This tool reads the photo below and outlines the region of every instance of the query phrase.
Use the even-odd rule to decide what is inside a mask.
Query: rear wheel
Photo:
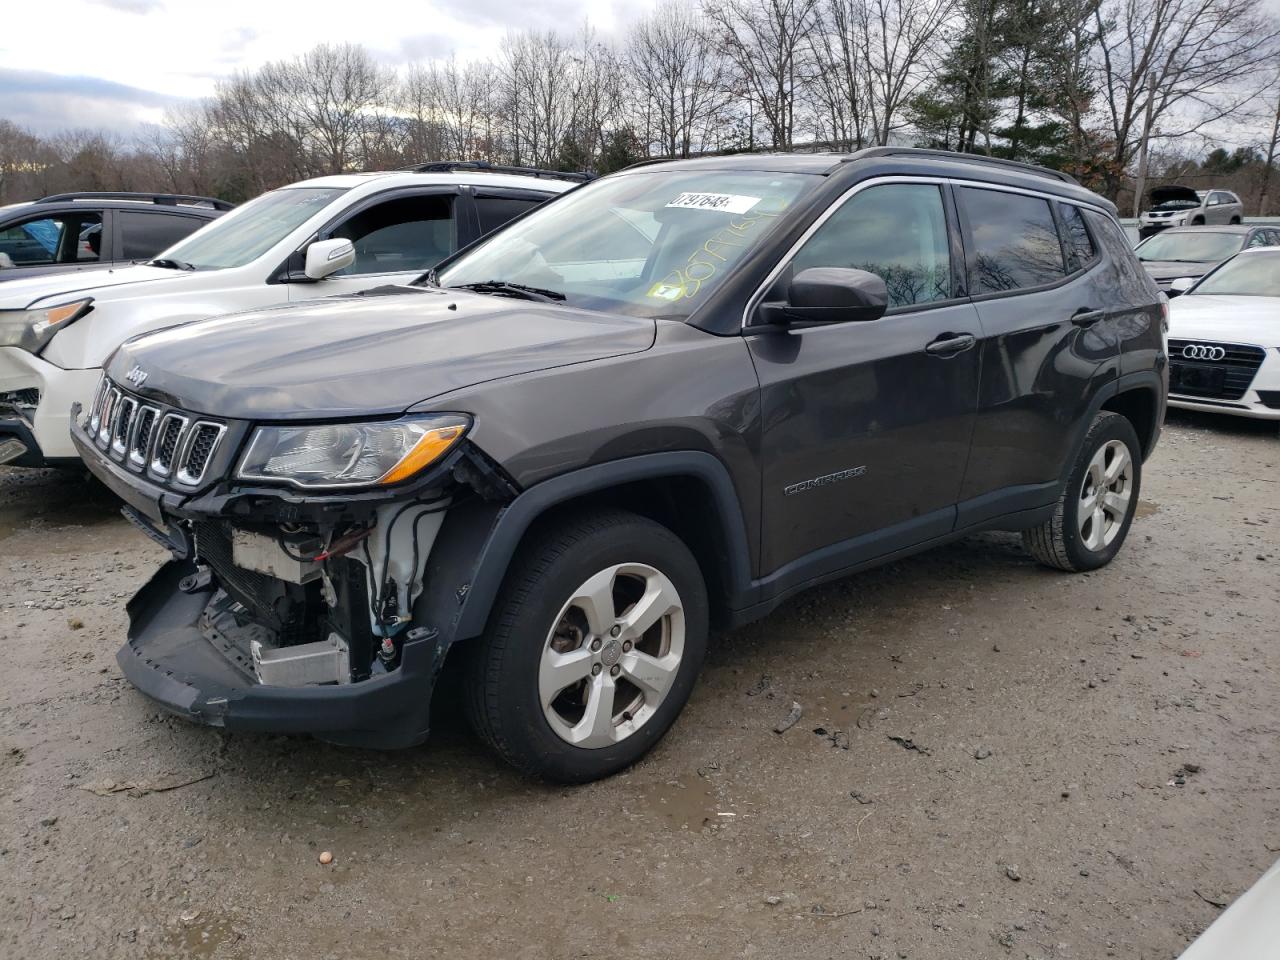
[[[1104,412],[1097,416],[1090,427],[1052,518],[1040,526],[1023,532],[1023,544],[1033,556],[1047,566],[1074,572],[1096,569],[1110,562],[1122,546],[1132,521],[1139,497],[1141,474],[1141,452],[1136,434],[1129,420],[1119,414]]]
[[[619,511],[605,511],[567,520],[537,532],[515,558],[488,630],[469,659],[467,712],[475,730],[500,756],[525,773],[560,782],[584,782],[607,776],[635,762],[663,736],[687,701],[705,652],[708,624],[706,589],[696,561],[684,543],[666,528],[643,517]]]

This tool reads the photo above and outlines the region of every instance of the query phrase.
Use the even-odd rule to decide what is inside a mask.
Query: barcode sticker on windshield
[[[686,192],[679,195],[665,206],[671,208],[705,209],[734,214],[745,214],[761,200],[757,197],[711,193]]]

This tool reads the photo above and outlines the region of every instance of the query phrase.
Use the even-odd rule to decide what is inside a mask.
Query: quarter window
[[[974,248],[974,275],[971,280],[971,287],[975,295],[1035,287],[1055,282],[1065,276],[1063,251],[1048,201],[1032,196],[965,187],[956,190],[959,205],[968,223]]]
[[[800,249],[791,263],[791,276],[810,267],[835,267],[861,269],[880,276],[885,281],[890,307],[903,307],[951,298],[951,265],[946,221],[940,188],[931,184],[887,184],[860,191],[835,211]]]
[[[1059,208],[1063,234],[1063,244],[1066,251],[1068,271],[1074,272],[1092,263],[1096,257],[1096,250],[1079,208],[1070,204],[1060,204]]]

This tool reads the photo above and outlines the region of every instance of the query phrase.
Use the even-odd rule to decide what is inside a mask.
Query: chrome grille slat
[[[132,467],[141,468],[146,464],[150,451],[150,441],[159,413],[158,408],[149,405],[140,407],[134,417],[134,422],[128,449],[128,460]]]
[[[109,390],[109,381],[103,375],[96,392],[88,423],[88,433],[95,436],[100,426],[103,405]]]
[[[189,422],[188,418],[176,413],[166,413],[157,429],[154,454],[150,464],[150,469],[159,476],[166,477],[170,475],[184,434]]]
[[[130,397],[124,396],[118,400],[118,407],[111,433],[110,450],[113,456],[119,459],[123,458],[127,448],[133,417],[137,408],[137,401]]]
[[[199,484],[226,429],[224,425],[208,421],[197,421],[191,427],[182,449],[181,464],[175,475],[175,480],[179,483],[190,486]]]
[[[107,447],[114,423],[114,418],[121,393],[117,388],[111,387],[104,402],[99,428],[96,434],[96,440],[99,446],[105,449]]]

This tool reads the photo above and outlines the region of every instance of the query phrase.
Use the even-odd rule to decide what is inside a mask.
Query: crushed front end
[[[426,739],[432,691],[453,636],[451,626],[468,584],[477,549],[500,506],[516,492],[504,473],[465,440],[469,420],[458,415],[395,418],[359,424],[264,425],[205,416],[122,387],[105,376],[90,409],[73,415],[73,441],[90,470],[125,501],[125,515],[174,556],[129,603],[130,635],[117,657],[130,682],[166,708],[194,720],[231,729],[312,734],[338,742],[380,747],[408,746]],[[449,548],[435,548],[447,520],[451,529]]]

